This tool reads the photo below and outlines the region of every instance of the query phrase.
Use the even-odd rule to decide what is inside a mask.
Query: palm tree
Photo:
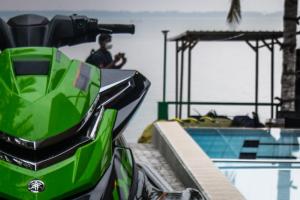
[[[231,24],[239,23],[241,19],[241,11],[240,0],[231,0],[231,4],[227,17],[227,21],[230,25]]]
[[[282,47],[283,53],[283,65],[281,81],[281,94],[282,104],[281,111],[295,111],[295,94],[296,72],[296,40],[297,24],[297,20],[298,0],[284,0],[284,15],[283,38],[283,43]],[[241,19],[241,11],[240,0],[231,0],[231,4],[230,9],[227,16],[227,23],[232,24],[239,23]]]
[[[281,91],[282,105],[281,110],[286,111],[295,111],[295,94],[296,72],[296,40],[297,24],[297,20],[298,0],[285,0],[284,5],[284,24],[283,31],[284,29],[283,38],[283,47],[282,45],[283,53],[283,65],[281,83]]]

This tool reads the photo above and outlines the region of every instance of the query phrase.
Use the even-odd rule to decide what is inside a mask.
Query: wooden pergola
[[[159,103],[159,118],[163,119],[168,118],[168,104],[175,104],[175,116],[181,118],[182,116],[182,105],[187,105],[187,115],[190,116],[191,112],[191,105],[213,105],[236,106],[254,106],[256,114],[258,111],[258,106],[270,106],[270,117],[274,119],[274,106],[277,112],[279,104],[274,103],[274,46],[283,44],[278,40],[283,37],[283,31],[187,31],[177,36],[170,38],[167,37],[168,31],[163,31],[164,37],[164,69],[163,80],[163,101]],[[191,86],[192,56],[192,50],[200,41],[229,42],[235,41],[242,42],[246,42],[255,53],[255,98],[254,102],[191,102]],[[271,70],[270,74],[271,80],[270,97],[270,102],[259,102],[259,49],[265,47],[270,50],[271,58]],[[167,42],[174,42],[175,44],[175,101],[166,101],[167,57],[166,59]],[[187,101],[183,102],[183,89],[185,54],[188,50],[187,79]]]

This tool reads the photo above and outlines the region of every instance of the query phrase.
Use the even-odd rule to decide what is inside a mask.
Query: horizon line
[[[56,9],[50,10],[46,10],[40,9],[42,10],[0,10],[0,12],[43,12],[79,12],[77,11],[84,12],[111,12],[130,13],[178,13],[182,14],[203,13],[203,14],[208,13],[227,13],[227,11],[188,11],[170,10],[165,10],[167,11],[159,10],[148,11],[146,10],[137,11],[123,10],[99,10],[87,9],[79,10],[81,9],[76,10]],[[252,13],[267,14],[265,15],[272,14],[283,13],[283,11],[274,11],[270,12],[256,11],[245,11],[242,13]]]

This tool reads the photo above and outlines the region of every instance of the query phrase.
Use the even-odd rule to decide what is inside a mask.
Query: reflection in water
[[[270,131],[270,135],[277,141],[280,139],[281,135],[281,129],[279,128],[272,128],[268,131]]]
[[[293,185],[293,181],[291,177],[291,171],[292,165],[291,163],[279,163],[279,167],[286,168],[289,170],[279,170],[278,173],[277,192],[277,199],[280,200],[287,200],[291,199],[291,194],[290,196],[291,189],[296,189],[297,191],[297,186]],[[299,140],[295,138],[294,138],[293,142],[292,155],[298,154],[296,158],[300,159],[299,158]],[[279,141],[281,134],[281,130],[279,129]],[[271,129],[271,133],[272,135],[272,131]]]
[[[231,170],[232,171],[224,171],[224,175],[228,178],[226,179],[230,179],[229,180],[233,185],[235,185],[236,181],[236,177],[237,173],[235,171]]]
[[[291,177],[291,171],[289,170],[279,170],[278,173],[277,194],[277,200],[288,200],[290,199],[290,195]]]

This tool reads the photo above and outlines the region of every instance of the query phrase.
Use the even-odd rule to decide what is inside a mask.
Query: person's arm
[[[119,53],[115,55],[113,62],[106,66],[105,67],[105,68],[116,69],[120,69],[127,61],[127,60],[124,55],[124,54]],[[117,64],[121,59],[122,61],[121,63],[117,65]]]
[[[117,53],[119,54],[115,55],[115,58],[112,68],[117,69],[123,68],[122,67],[125,63],[126,65],[127,60],[124,53]],[[121,60],[122,60],[120,64],[116,64]]]
[[[100,64],[100,68],[104,68],[115,69],[119,69],[117,68],[116,67],[115,62],[116,64],[115,60],[106,66],[102,65],[102,67]]]
[[[125,56],[122,57],[122,62],[120,64],[116,65],[115,64],[115,68],[120,69],[121,68],[126,64],[127,60]]]

